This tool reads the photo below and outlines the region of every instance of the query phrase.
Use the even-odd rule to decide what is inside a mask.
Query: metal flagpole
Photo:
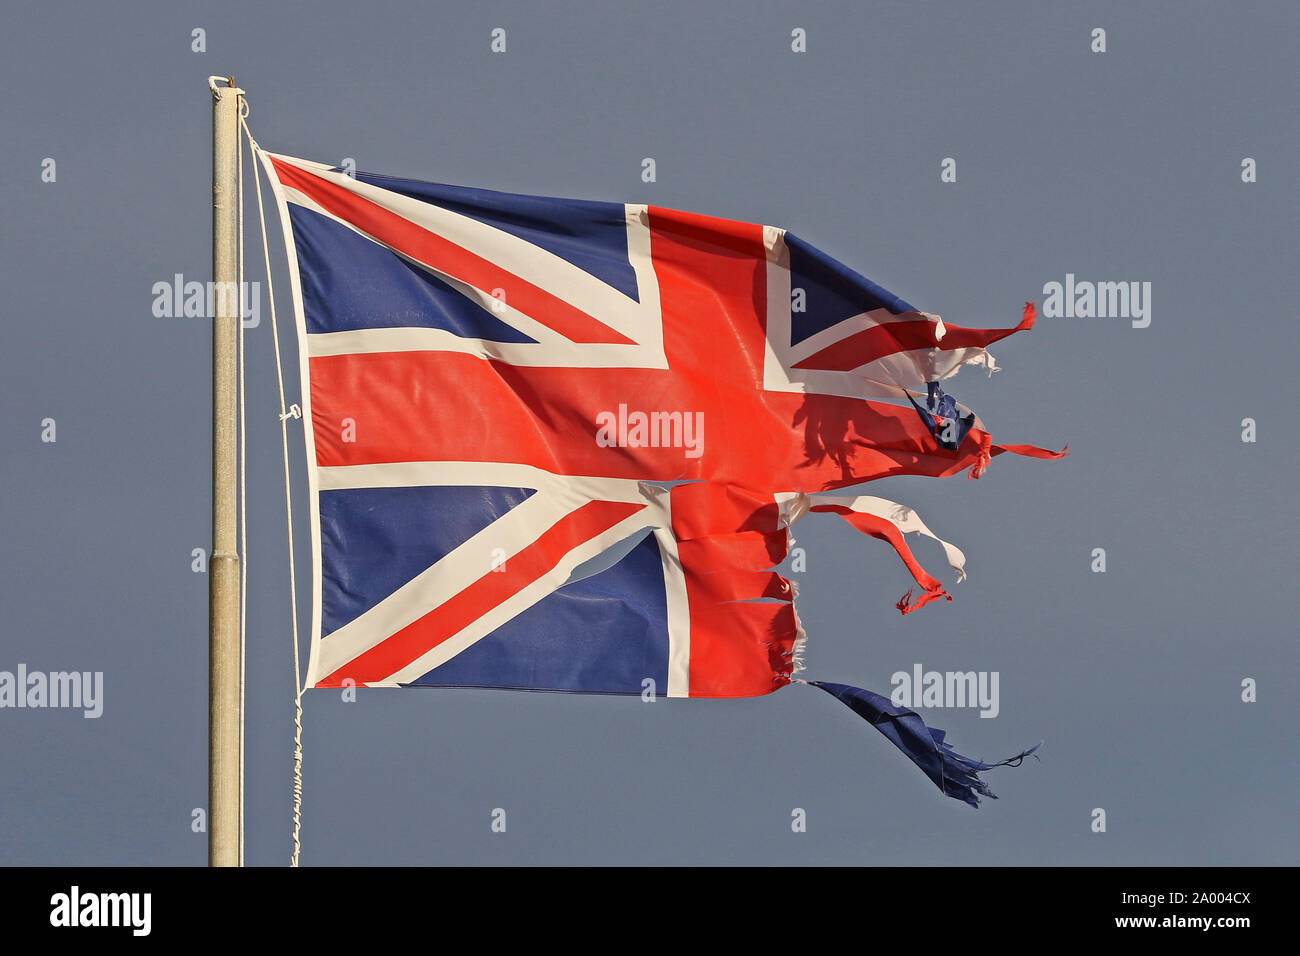
[[[242,291],[238,287],[238,196],[239,104],[242,91],[221,77],[208,78],[213,95],[213,407],[213,541],[210,561],[208,858],[210,866],[239,866],[241,855],[240,811],[243,798],[239,756],[241,723],[239,624],[239,555],[237,549],[237,351]]]

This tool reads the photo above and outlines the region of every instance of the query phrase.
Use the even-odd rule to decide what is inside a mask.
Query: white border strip
[[[306,327],[298,260],[283,186],[276,175],[268,152],[259,148],[258,154],[276,200],[286,252],[299,355],[300,393],[299,401],[303,416],[304,442],[309,495],[312,589],[310,640],[305,686],[311,688],[317,681],[317,660],[321,634],[322,602],[321,534],[319,508],[319,487],[311,403]]]

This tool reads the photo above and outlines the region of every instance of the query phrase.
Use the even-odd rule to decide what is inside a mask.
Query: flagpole
[[[237,359],[239,314],[242,291],[238,289],[238,134],[240,91],[229,81],[210,76],[209,85],[213,93],[213,279],[214,283],[213,348],[213,469],[212,502],[213,541],[210,561],[208,866],[236,866],[240,865],[242,785],[239,757],[241,723],[239,635],[239,555],[237,549]]]

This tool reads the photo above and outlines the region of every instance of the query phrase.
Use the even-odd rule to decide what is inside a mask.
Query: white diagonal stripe
[[[440,206],[407,197],[291,157],[273,154],[280,161],[297,166],[489,261],[584,312],[632,340],[642,342],[662,334],[657,295],[641,295],[641,302],[633,299],[565,259],[512,234]],[[641,213],[645,207],[625,207],[629,232],[629,259],[648,258],[648,221]],[[653,269],[643,270],[635,260],[631,263],[639,280],[653,277]],[[436,263],[423,263],[435,269]]]
[[[560,478],[529,466],[449,462],[407,462],[388,464],[318,468],[320,490],[369,487],[403,487],[433,485],[513,486],[538,488],[536,493],[467,540],[373,607],[319,641],[308,683],[315,683],[432,611],[490,572],[496,549],[506,562],[535,541],[546,529],[591,500],[624,501],[648,506],[570,552],[559,565],[565,572],[550,571],[446,643],[450,651],[440,662],[502,624],[564,583],[572,569],[641,528],[667,526],[667,490],[629,480],[594,478]],[[383,683],[408,681],[411,666]],[[419,660],[438,658],[437,648]],[[488,630],[478,630],[483,621],[493,622]],[[513,609],[502,618],[500,608]],[[435,662],[413,676],[428,672]]]

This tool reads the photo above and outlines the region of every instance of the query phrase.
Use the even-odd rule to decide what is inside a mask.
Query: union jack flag
[[[938,386],[965,364],[994,368],[988,345],[1033,323],[1032,305],[1012,330],[962,329],[921,311],[782,229],[642,205],[543,198],[342,171],[285,155],[262,153],[286,232],[299,343],[310,492],[313,592],[308,686],[461,686],[640,695],[649,688],[672,697],[743,697],[769,693],[799,679],[803,639],[791,583],[774,569],[788,553],[791,525],[809,512],[833,512],[895,548],[921,591],[898,602],[904,613],[947,593],[912,557],[903,534],[934,535],[912,510],[885,499],[824,493],[887,475],[977,475],[1003,451],[1055,458],[1040,448],[995,445],[979,420]],[[975,803],[980,764],[954,754],[912,713],[845,685],[820,685],[864,714],[950,794]],[[957,547],[940,542],[958,577],[965,559]]]

